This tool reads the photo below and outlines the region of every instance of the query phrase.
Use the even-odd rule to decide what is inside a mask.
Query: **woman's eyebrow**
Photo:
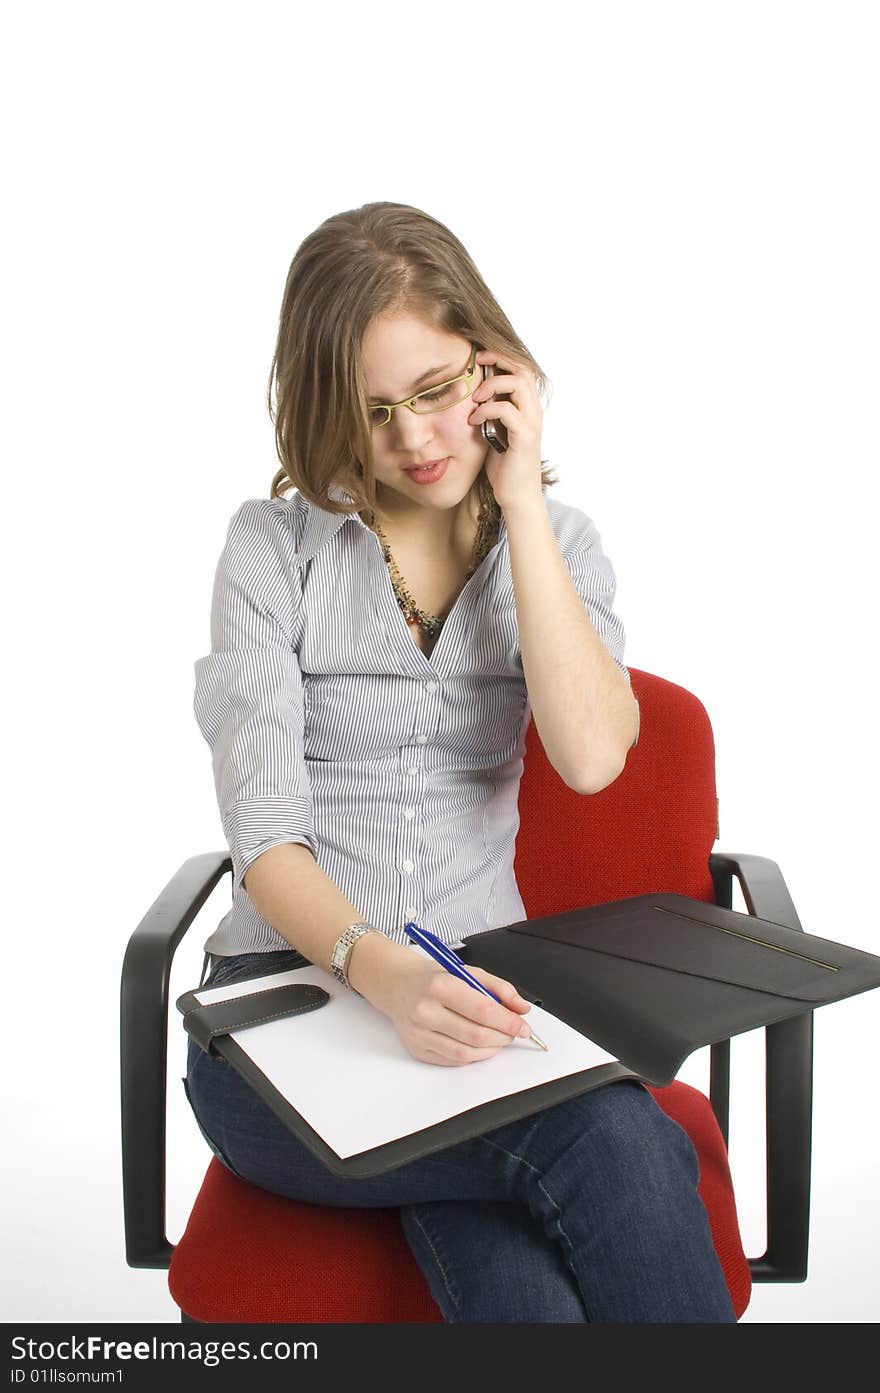
[[[448,370],[452,366],[451,362],[446,364],[430,368],[420,375],[412,385],[410,391],[414,392],[423,382],[441,372]],[[376,397],[369,397],[371,403],[381,404],[387,399]]]

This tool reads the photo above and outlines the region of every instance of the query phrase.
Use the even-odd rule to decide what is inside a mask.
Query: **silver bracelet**
[[[370,923],[360,922],[347,927],[337,940],[332,951],[330,961],[330,968],[337,981],[348,989],[357,992],[348,979],[347,972],[349,960],[354,943],[362,936],[367,933],[380,933],[382,932]]]

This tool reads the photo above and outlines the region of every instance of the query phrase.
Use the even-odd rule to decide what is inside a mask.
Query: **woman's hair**
[[[533,371],[540,395],[547,396],[547,379],[514,330],[461,242],[440,221],[410,205],[376,201],[325,219],[298,247],[287,276],[268,388],[268,405],[281,467],[272,480],[270,497],[281,497],[295,487],[307,500],[332,513],[373,512],[376,496],[368,399],[362,365],[362,340],[377,315],[409,313]],[[559,482],[542,460],[541,487]],[[333,485],[351,495],[351,504],[329,497]],[[492,494],[484,468],[479,477],[481,495]]]

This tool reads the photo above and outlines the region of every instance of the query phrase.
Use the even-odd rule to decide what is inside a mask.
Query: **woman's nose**
[[[395,431],[395,437],[409,452],[421,452],[424,442],[433,437],[433,431],[427,424],[426,418],[404,408],[395,412],[392,421],[386,429]]]

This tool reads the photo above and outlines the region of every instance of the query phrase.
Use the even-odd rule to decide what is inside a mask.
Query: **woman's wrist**
[[[381,1000],[399,968],[411,958],[406,946],[395,942],[382,932],[364,934],[356,940],[349,956],[346,974],[351,985],[357,992],[382,1010]]]

